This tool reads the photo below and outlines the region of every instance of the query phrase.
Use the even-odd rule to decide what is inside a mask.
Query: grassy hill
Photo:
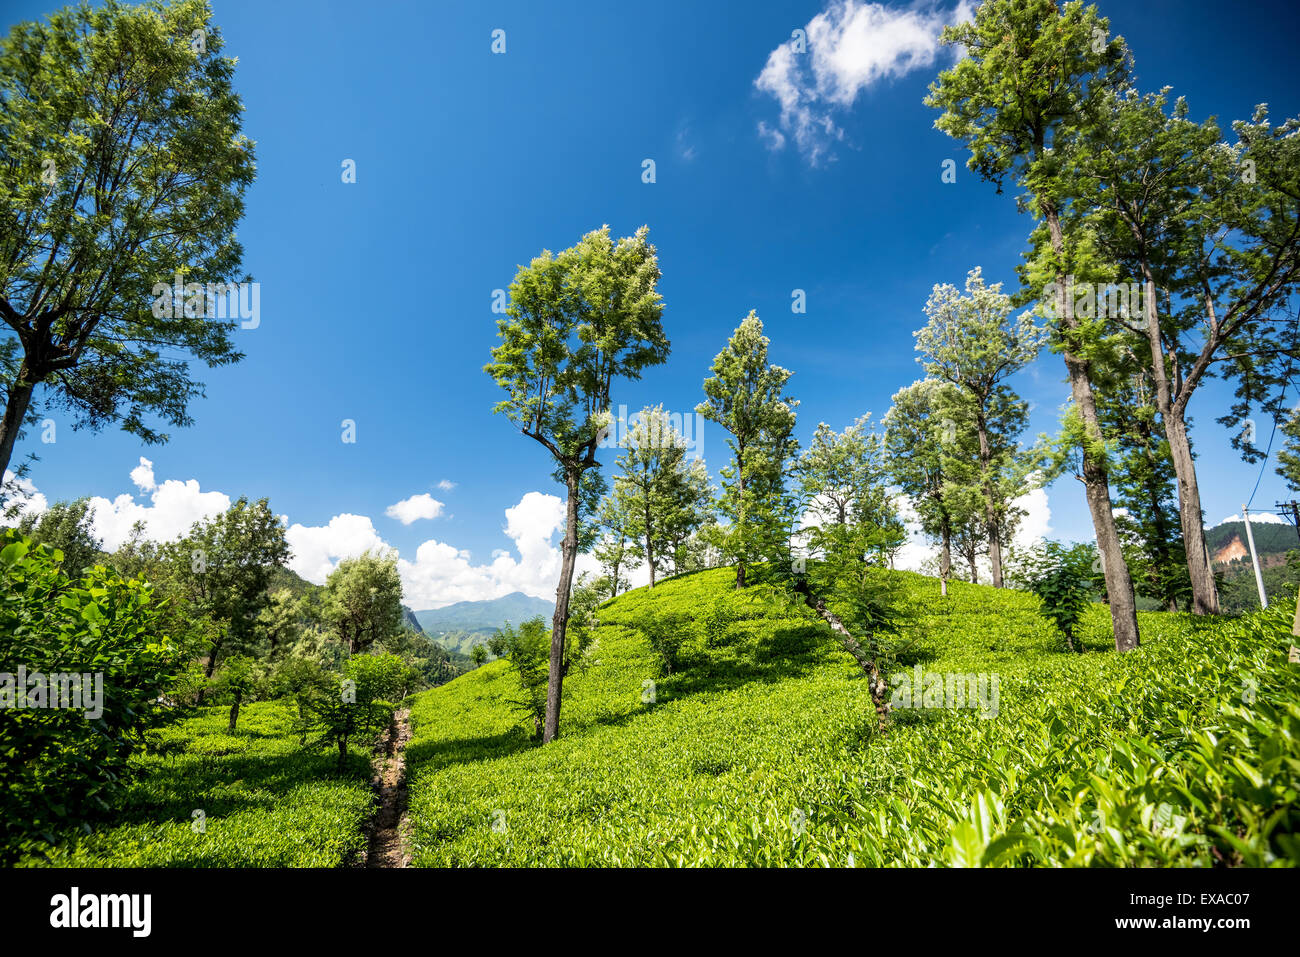
[[[541,748],[534,742],[509,661],[495,662],[415,698],[407,757],[414,865],[447,865],[1136,864],[1295,863],[1300,777],[1300,669],[1286,664],[1290,622],[1279,608],[1242,621],[1196,622],[1186,616],[1143,613],[1143,648],[1125,657],[1110,651],[1108,613],[1096,606],[1084,624],[1085,655],[1068,653],[1030,595],[955,582],[945,603],[932,579],[898,572],[903,620],[894,644],[909,643],[893,674],[968,673],[999,679],[996,716],[965,708],[898,708],[881,736],[864,674],[819,617],[778,589],[731,590],[731,570],[691,574],[621,596],[601,609],[596,644],[587,667],[566,679],[561,740]],[[648,615],[678,615],[687,636],[679,669],[663,677],[639,626]]]

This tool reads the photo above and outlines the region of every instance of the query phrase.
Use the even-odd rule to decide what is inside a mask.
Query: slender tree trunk
[[[951,571],[951,523],[946,515],[942,518],[941,527],[941,543],[940,566],[941,596],[947,597],[948,592],[948,581]]]
[[[1098,458],[1086,444],[1082,450],[1082,477],[1102,562],[1113,627],[1115,646],[1118,651],[1127,651],[1137,647],[1139,643],[1135,596],[1131,577],[1121,549],[1109,493],[1109,476],[1104,459]],[[1064,267],[1066,261],[1063,236],[1058,213],[1051,201],[1040,201],[1040,207],[1048,226],[1052,245],[1059,265],[1056,272],[1058,319],[1065,327],[1067,346],[1063,353],[1069,376],[1073,400],[1083,423],[1086,437],[1090,442],[1100,442],[1102,436],[1090,376],[1090,362],[1074,353],[1068,336],[1077,329],[1073,313],[1072,290],[1068,287]]]
[[[738,507],[739,524],[743,527],[744,521],[744,502],[745,476],[743,464],[744,445],[743,441],[738,441],[737,461]],[[745,565],[743,553],[738,555],[736,589],[742,589],[746,586]]]
[[[1176,406],[1165,425],[1179,488],[1179,510],[1187,563],[1192,589],[1191,611],[1199,615],[1216,614],[1220,612],[1219,598],[1205,538],[1199,488],[1182,409]]]
[[[1181,395],[1175,403],[1166,367],[1156,299],[1154,279],[1149,265],[1144,258],[1142,262],[1145,283],[1144,300],[1147,339],[1151,354],[1157,406],[1163,420],[1179,490],[1179,510],[1187,564],[1192,590],[1191,611],[1197,615],[1218,614],[1220,610],[1219,599],[1205,539],[1198,483],[1185,421],[1186,397]]]
[[[34,390],[35,380],[24,361],[20,367],[17,377],[7,391],[6,403],[3,416],[0,420],[0,481],[10,463],[17,438],[27,414]]]
[[[967,557],[970,569],[972,584],[978,584],[978,580],[977,557],[971,552]]]
[[[656,564],[653,545],[653,533],[651,511],[649,501],[649,487],[646,491],[646,499],[644,509],[644,519],[646,531],[645,540],[645,545],[649,575],[649,588],[654,589],[656,574]]]
[[[995,588],[1003,588],[1000,532],[991,474],[991,452],[984,412],[981,406],[977,416],[977,426],[985,509],[985,516],[991,567],[992,583]]]
[[[563,674],[563,662],[571,586],[577,554],[577,534],[580,473],[575,467],[566,468],[567,501],[565,534],[562,546],[562,563],[560,580],[557,589],[550,654],[543,743],[548,743],[558,737]]]
[[[240,709],[240,699],[236,697],[230,712],[228,727],[228,732],[232,733],[235,731]]]

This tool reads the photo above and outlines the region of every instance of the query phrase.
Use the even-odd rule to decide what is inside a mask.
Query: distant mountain
[[[515,592],[499,598],[479,601],[462,601],[438,609],[415,611],[415,617],[425,633],[433,638],[448,632],[481,632],[490,633],[508,622],[516,625],[538,615],[548,619],[555,611],[551,602],[529,596],[521,592]]]

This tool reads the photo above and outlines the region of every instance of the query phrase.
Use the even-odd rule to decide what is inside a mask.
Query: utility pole
[[[1300,534],[1300,503],[1293,501],[1275,503],[1275,506],[1296,529],[1298,537]]]
[[[1247,506],[1242,504],[1242,513],[1259,596],[1261,608],[1265,609],[1269,606],[1263,583],[1262,575],[1249,520]]]

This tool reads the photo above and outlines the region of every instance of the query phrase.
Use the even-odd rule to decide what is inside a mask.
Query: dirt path
[[[404,749],[411,736],[408,709],[396,711],[393,727],[386,733],[382,754],[376,758],[373,784],[380,801],[379,807],[372,821],[369,844],[365,857],[365,868],[400,868],[409,866],[410,856],[405,836],[405,815],[407,804],[407,789],[405,775]]]

